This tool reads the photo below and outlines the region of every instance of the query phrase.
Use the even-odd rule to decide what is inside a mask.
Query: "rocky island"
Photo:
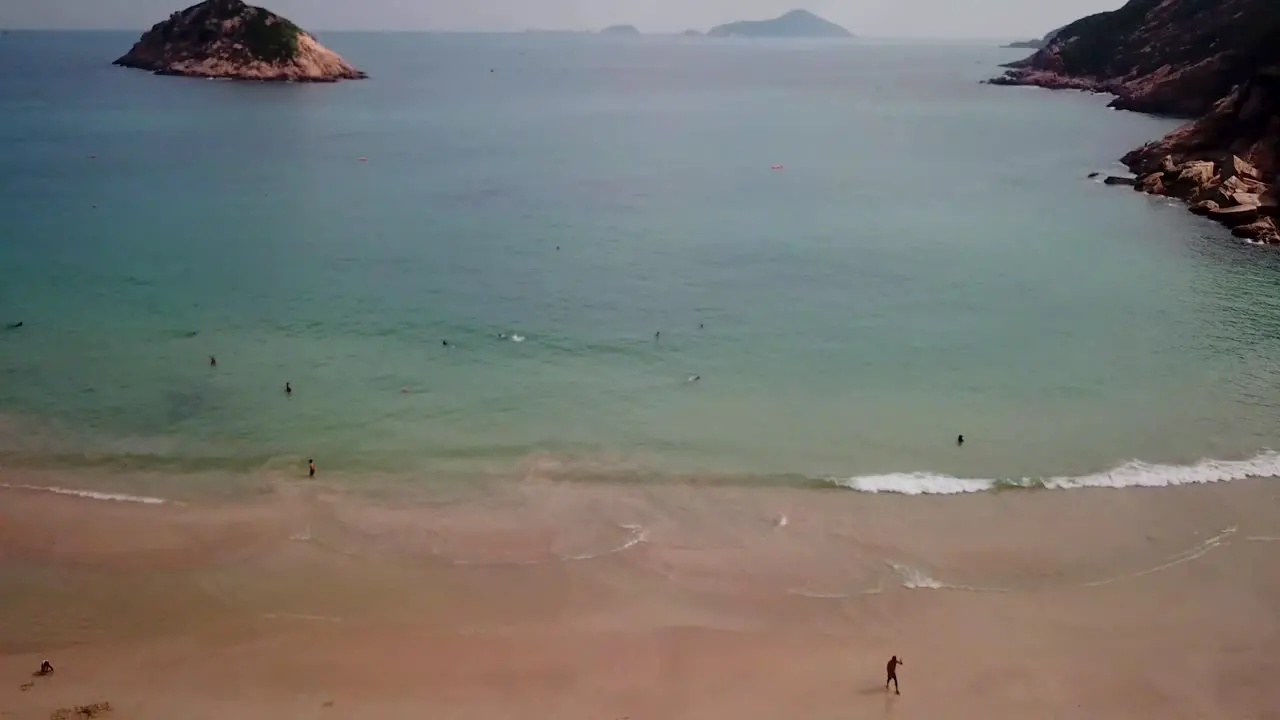
[[[163,75],[267,81],[303,82],[334,82],[345,79],[360,79],[366,76],[290,21],[262,8],[248,5],[240,0],[207,0],[179,12],[148,30],[128,53],[115,61],[115,65],[146,70]]]
[[[1010,64],[1004,76],[987,81],[996,84],[1082,90],[1115,94],[1112,107],[1193,119],[1162,139],[1132,151],[1121,159],[1137,177],[1131,183],[1140,191],[1183,199],[1195,211],[1231,227],[1235,235],[1261,242],[1280,243],[1275,221],[1280,167],[1280,17],[1280,4],[1273,0],[1131,0],[1118,10],[1091,15],[1065,27],[1042,49],[1026,59]]]
[[[598,32],[603,35],[624,36],[638,36],[642,34],[635,26],[624,24],[622,25],[614,25],[604,28]]]
[[[783,38],[853,38],[853,34],[844,28],[817,16],[805,10],[796,9],[776,18],[768,20],[734,22],[715,27],[708,31],[707,35],[713,37],[760,37]]]

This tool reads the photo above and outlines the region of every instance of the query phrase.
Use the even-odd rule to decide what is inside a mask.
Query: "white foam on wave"
[[[72,489],[53,486],[42,486],[19,484],[0,484],[0,488],[41,492],[99,500],[153,505],[166,504],[170,501],[161,498],[86,490]]]
[[[918,569],[904,564],[897,563],[890,561],[886,561],[900,579],[903,587],[910,589],[941,589],[949,587]]]
[[[1079,476],[1058,476],[1045,478],[997,479],[966,478],[923,472],[898,473],[841,478],[826,478],[831,484],[863,492],[916,495],[929,494],[959,494],[981,492],[1004,488],[1041,488],[1055,490],[1085,488],[1163,487],[1168,486],[1224,482],[1252,477],[1265,478],[1280,477],[1280,454],[1266,450],[1250,459],[1237,461],[1203,460],[1191,465],[1170,465],[1132,461],[1105,472]]]

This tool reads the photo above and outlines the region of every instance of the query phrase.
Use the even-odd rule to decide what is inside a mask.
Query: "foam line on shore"
[[[1150,568],[1138,571],[1133,573],[1082,584],[1081,587],[1091,588],[1107,585],[1124,580],[1134,579],[1162,571],[1200,558],[1212,550],[1226,543],[1237,530],[1235,526],[1226,528],[1193,548],[1173,556],[1165,562]]]
[[[647,540],[647,531],[643,526],[627,524],[620,526],[630,531],[630,535],[626,541],[619,545],[601,552],[559,557],[563,560],[591,560],[625,551]]]
[[[1190,465],[1171,465],[1131,461],[1104,472],[1079,476],[1059,476],[1040,478],[1002,479],[965,478],[925,472],[895,473],[844,478],[828,477],[826,483],[862,492],[916,495],[935,494],[943,495],[973,493],[1007,489],[1040,489],[1059,490],[1081,488],[1160,487],[1225,482],[1253,477],[1267,478],[1280,477],[1280,454],[1268,450],[1246,460],[1230,461],[1205,459]]]
[[[41,492],[98,500],[152,505],[167,504],[172,502],[162,498],[124,494],[65,488],[53,486],[42,486],[22,484],[6,484],[0,483],[0,489],[19,490]]]

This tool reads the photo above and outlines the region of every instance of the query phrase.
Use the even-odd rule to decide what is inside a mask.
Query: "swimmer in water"
[[[700,379],[700,375],[693,375],[689,377],[688,382],[693,383],[698,382]]]
[[[962,434],[958,436],[956,442],[957,446],[963,446],[964,442],[965,442],[964,437]]]
[[[658,341],[660,337],[660,331],[656,331],[654,337],[655,341]]]
[[[17,329],[23,327],[24,322],[20,321],[18,322],[11,323],[7,325],[7,329]]]
[[[449,344],[447,340],[442,340],[442,346],[447,348],[448,346],[449,348]]]
[[[286,382],[285,387],[285,391],[287,395],[291,395],[293,391],[290,382]]]
[[[506,340],[507,339],[507,335],[503,332],[499,332],[498,335],[498,339],[502,340]]]
[[[212,367],[217,365],[216,357],[210,354],[209,359],[209,365]]]

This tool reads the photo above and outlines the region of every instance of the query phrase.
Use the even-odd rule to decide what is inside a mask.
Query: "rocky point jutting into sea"
[[[248,5],[240,0],[208,0],[174,14],[145,33],[127,54],[115,61],[115,65],[148,70],[165,75],[269,81],[332,82],[344,79],[360,79],[366,76],[290,21],[262,8]]]
[[[1131,0],[1121,8],[1083,18],[1063,28],[1047,46],[1026,59],[1011,64],[1005,75],[988,82],[1004,85],[1025,85],[1116,94],[1111,106],[1122,109],[1194,119],[1164,138],[1127,153],[1122,160],[1137,176],[1133,184],[1140,191],[1182,199],[1192,205],[1193,211],[1213,218],[1232,228],[1237,237],[1278,244],[1276,182],[1280,163],[1280,4],[1273,0]]]

